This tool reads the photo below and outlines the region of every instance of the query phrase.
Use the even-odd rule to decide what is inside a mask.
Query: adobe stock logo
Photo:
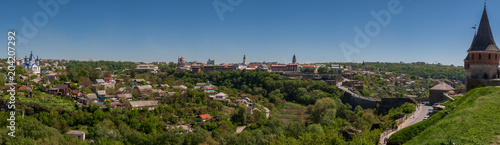
[[[352,29],[356,32],[353,41],[354,45],[349,44],[345,42],[343,42],[339,45],[344,55],[347,62],[352,61],[351,56],[355,53],[360,53],[362,48],[367,47],[371,42],[371,38],[378,36],[381,32],[383,28],[387,27],[390,23],[392,19],[392,15],[396,15],[402,12],[404,8],[399,4],[401,4],[399,0],[389,0],[387,5],[387,9],[381,10],[377,12],[372,10],[370,13],[375,20],[367,22],[364,27],[364,31],[357,26]]]
[[[42,0],[38,0],[38,4],[42,9],[42,10],[35,12],[32,16],[31,20],[23,16],[21,19],[23,23],[21,30],[21,35],[18,35],[17,38],[18,42],[25,44],[29,42],[29,40],[27,40],[36,36],[39,30],[39,29],[44,27],[48,24],[49,20],[49,16],[51,17],[55,17],[59,12],[59,6],[67,4],[70,0],[48,0],[44,1]]]
[[[214,2],[212,3],[216,12],[219,17],[220,21],[224,21],[224,13],[227,11],[232,12],[236,6],[240,5],[243,1],[244,0],[227,0],[227,3],[225,3],[219,0],[214,0]]]

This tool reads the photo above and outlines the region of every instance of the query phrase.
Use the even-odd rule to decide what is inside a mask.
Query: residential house
[[[209,96],[212,100],[213,99],[221,101],[225,101],[227,99],[228,95],[222,92],[220,93],[219,93],[215,95],[211,95]]]
[[[203,91],[206,93],[211,93],[209,94],[215,93],[214,89],[212,87],[208,86],[204,86],[199,89]]]
[[[117,94],[118,99],[119,98],[122,98],[128,100],[132,100],[133,96],[132,98],[132,94]]]
[[[257,68],[257,69],[262,71],[267,72],[269,71],[269,66],[265,64],[260,64]]]
[[[253,101],[247,97],[243,97],[240,99],[236,100],[234,104],[235,106],[236,107],[240,105],[241,104],[245,106],[246,107],[253,107]]]
[[[115,87],[115,83],[105,83],[101,85],[104,86],[105,89],[111,88],[112,89],[116,88]]]
[[[151,85],[144,85],[142,86],[138,86],[134,87],[134,92],[136,92],[139,96],[144,97],[149,96],[153,93],[153,89]]]
[[[211,114],[201,114],[203,115],[198,115],[195,119],[195,120],[200,121],[206,122],[207,121],[212,119],[213,118],[209,115]]]
[[[187,89],[187,87],[183,85],[179,85],[177,86],[173,86],[170,88],[174,89],[178,89],[185,90]]]
[[[85,132],[81,131],[73,130],[69,131],[66,133],[66,135],[71,136],[77,139],[85,140]]]
[[[105,83],[112,83],[112,81],[113,81],[111,77],[105,77],[104,80]]]
[[[33,81],[33,82],[37,84],[41,82],[41,79],[40,78],[36,78],[31,80]]]
[[[24,81],[29,78],[26,76],[20,75],[20,79],[23,81]]]
[[[123,79],[117,79],[115,80],[116,84],[119,84],[123,82],[125,80]]]
[[[165,96],[166,96],[166,91],[164,91],[160,89],[153,89],[152,91],[152,95],[158,99],[158,100]]]
[[[84,96],[83,95],[83,93],[81,91],[77,90],[73,90],[71,93],[72,98],[76,98]]]
[[[159,84],[158,83],[157,88],[168,88],[171,87],[167,84]]]
[[[119,87],[117,91],[119,92],[117,93],[131,93],[127,91],[126,87],[121,87],[120,88]]]
[[[149,71],[156,71],[158,70],[158,66],[151,64],[140,64],[142,65],[137,65],[135,69],[137,71],[146,71],[144,72]]]
[[[50,89],[49,88],[49,93],[63,96],[69,96],[70,91],[71,93],[71,87],[70,89],[69,85],[61,84],[59,84],[54,87]]]
[[[46,76],[49,82],[51,82],[51,83],[55,81],[57,78],[55,73],[50,73],[52,74],[47,74]]]
[[[27,86],[23,85],[21,86],[16,90],[20,91],[24,91],[27,90]]]
[[[211,85],[208,81],[207,83],[196,83],[195,87],[198,88],[200,88],[204,86],[212,86],[212,83]]]
[[[115,108],[119,107],[123,108],[123,103],[119,102],[111,102],[108,104],[112,107],[110,108]]]
[[[137,85],[136,86],[142,82],[144,81],[146,84],[149,84],[149,81],[145,81],[144,79],[134,79],[133,83],[135,84],[133,85]]]
[[[166,95],[167,97],[174,96],[176,92],[167,92]]]
[[[96,92],[98,99],[99,97],[100,102],[104,102],[104,101],[106,98],[105,94],[106,96],[106,91],[104,90],[98,90],[97,93]]]
[[[109,99],[113,101],[114,102],[118,101],[118,98],[117,100],[116,95],[109,95],[108,94],[104,95],[105,100],[106,99]]]
[[[237,63],[233,65],[233,68],[236,70],[242,70],[246,68],[246,65],[242,63]]]
[[[157,105],[158,105],[158,102],[156,101],[131,101],[129,102],[131,107],[133,108],[131,109],[142,109],[144,107],[148,107],[148,110],[154,110]]]
[[[105,83],[106,82],[102,79],[96,79],[95,82],[96,80],[96,84],[100,85]]]
[[[90,103],[97,102],[98,97],[97,96],[95,93],[91,93],[86,95],[85,94],[85,99],[83,103],[86,105],[89,105]]]

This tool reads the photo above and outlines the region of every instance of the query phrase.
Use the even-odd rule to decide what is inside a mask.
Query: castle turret
[[[485,5],[479,27],[478,28],[477,33],[474,37],[471,45],[467,52],[469,53],[464,60],[466,90],[467,91],[475,88],[490,85],[493,79],[497,79],[499,76],[498,67],[500,63],[500,50],[497,46],[494,40],[487,13],[486,6]]]

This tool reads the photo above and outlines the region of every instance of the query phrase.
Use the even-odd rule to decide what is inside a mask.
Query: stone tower
[[[246,55],[244,55],[243,60],[243,64],[246,65]]]
[[[293,57],[292,64],[296,64],[296,57],[294,53]]]
[[[480,24],[470,47],[467,52],[468,54],[464,61],[465,74],[466,92],[474,88],[486,86],[492,86],[500,84],[499,77],[498,67],[500,63],[499,59],[500,55],[500,50],[497,46],[494,40],[489,21],[485,5]]]

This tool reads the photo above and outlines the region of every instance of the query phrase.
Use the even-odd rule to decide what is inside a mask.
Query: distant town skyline
[[[18,35],[18,57],[23,57],[31,51],[43,59],[99,60],[146,62],[176,62],[178,57],[184,57],[188,61],[205,62],[209,59],[215,60],[217,64],[241,62],[245,54],[248,62],[269,62],[290,63],[295,53],[298,63],[344,62],[418,62],[450,64],[463,67],[463,60],[472,41],[474,31],[472,27],[479,24],[483,7],[483,1],[460,0],[456,1],[423,1],[401,0],[372,1],[368,0],[339,1],[323,0],[312,2],[294,0],[264,1],[255,1],[243,0],[239,3],[230,3],[222,0],[202,1],[79,1],[44,0],[40,1],[7,1],[5,5],[0,5],[0,9],[4,10],[4,22],[0,24],[5,33],[9,30],[16,30]],[[369,36],[369,42],[362,42],[367,45],[359,49],[359,53],[353,53],[348,61],[341,47],[342,43],[356,46],[357,28],[366,31],[365,26],[374,26],[372,22],[378,22],[381,27],[377,33]],[[500,36],[499,1],[488,1],[487,7],[494,36]],[[400,7],[400,13],[392,13],[386,24],[380,23],[379,18],[372,15],[382,14],[382,11],[390,11],[391,7]],[[0,45],[7,46],[7,34],[0,40]],[[375,31],[377,27],[369,27],[370,31]],[[30,27],[36,30],[23,32]],[[227,10],[221,14],[221,9]]]

